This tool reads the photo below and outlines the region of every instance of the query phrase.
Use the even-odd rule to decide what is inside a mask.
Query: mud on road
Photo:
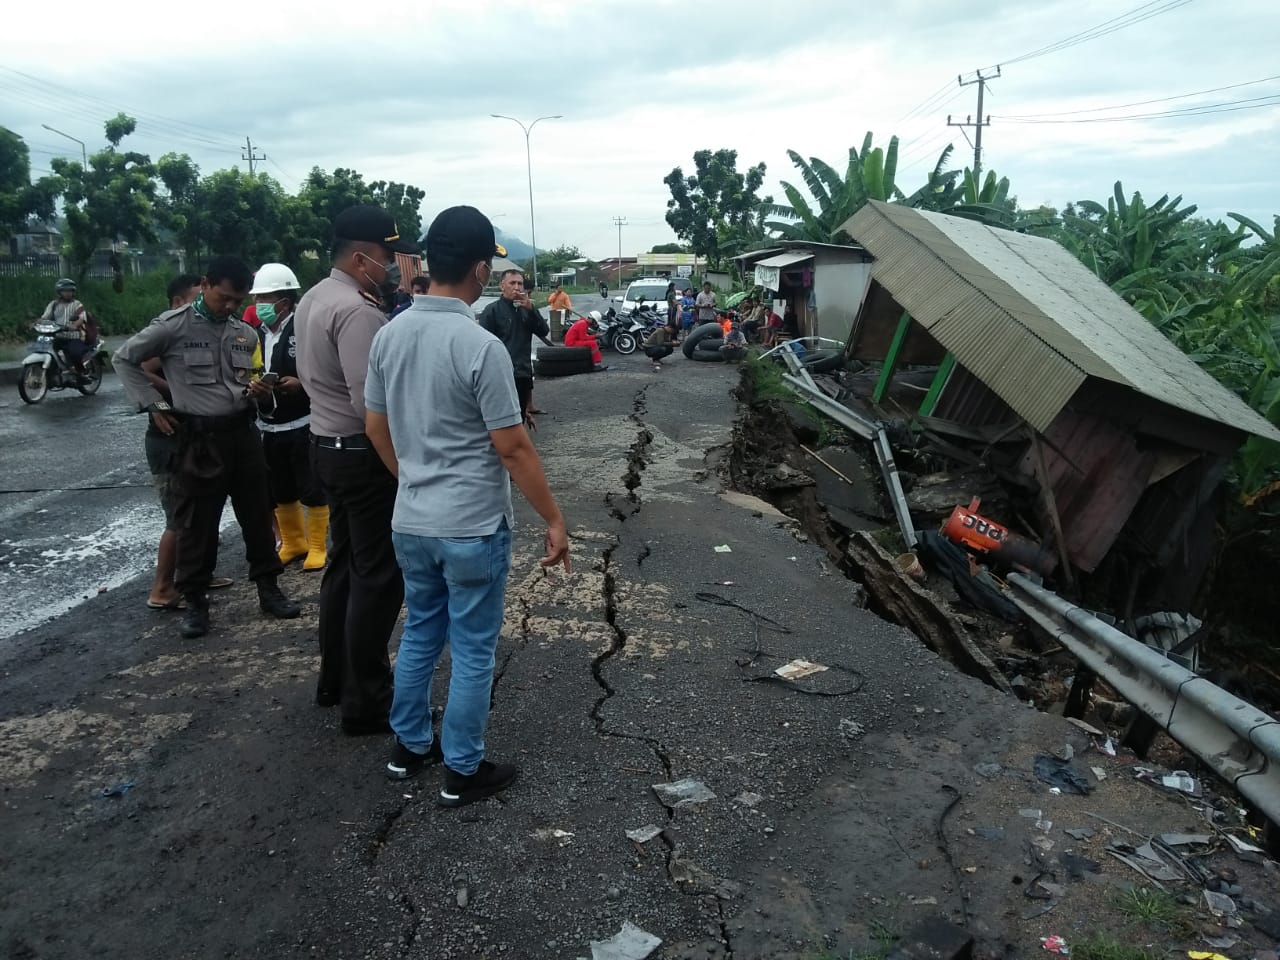
[[[263,621],[244,580],[214,602],[215,632],[195,645],[178,640],[173,619],[143,610],[144,584],[108,592],[71,614],[5,643],[0,665],[0,944],[10,957],[581,957],[629,922],[663,940],[653,957],[817,958],[871,953],[924,917],[942,915],[973,930],[983,956],[1038,953],[1040,935],[1083,936],[1124,877],[1120,865],[1060,881],[1066,891],[1054,913],[1027,921],[1030,871],[1072,848],[1098,862],[1110,828],[1085,817],[1090,811],[1144,830],[1184,828],[1192,817],[1180,799],[1155,795],[1119,770],[1089,797],[1054,796],[1030,774],[1033,754],[1069,741],[1083,754],[1088,738],[1060,719],[1037,713],[957,672],[903,631],[863,609],[863,594],[767,505],[724,492],[719,478],[735,415],[733,370],[675,359],[659,374],[637,360],[600,375],[538,383],[539,447],[573,532],[574,573],[546,573],[537,568],[541,529],[517,496],[519,525],[493,698],[489,753],[522,764],[522,780],[503,798],[453,812],[435,807],[438,771],[401,784],[382,778],[386,740],[341,738],[332,712],[313,706],[316,578],[291,569],[284,585],[305,602],[301,621]],[[830,667],[800,687],[761,679],[797,657]],[[715,796],[672,807],[652,787],[688,778]],[[1017,810],[1044,806],[1052,848],[1028,847],[1036,828]],[[1084,824],[1101,827],[1087,844],[1060,832]],[[1243,865],[1240,883],[1261,886],[1263,867]],[[656,828],[644,843],[625,831]],[[230,530],[223,557],[240,552]]]

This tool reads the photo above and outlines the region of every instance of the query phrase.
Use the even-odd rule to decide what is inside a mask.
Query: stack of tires
[[[539,377],[561,377],[593,372],[592,351],[587,347],[539,347],[534,364],[534,374]]]
[[[723,342],[723,331],[719,323],[709,322],[695,327],[688,333],[682,345],[682,351],[685,357],[696,361],[707,362],[724,362],[719,349]]]

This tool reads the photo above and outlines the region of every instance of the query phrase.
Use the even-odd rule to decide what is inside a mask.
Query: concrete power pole
[[[994,75],[985,76],[981,70],[977,71],[972,79],[966,81],[961,77],[957,77],[959,86],[978,85],[977,109],[976,122],[973,116],[967,117],[965,122],[952,122],[950,114],[947,121],[948,126],[975,127],[973,172],[975,184],[980,190],[982,135],[983,128],[990,125],[990,116],[984,116],[984,96],[986,83],[1001,76],[998,65]]]
[[[627,225],[627,217],[616,216],[612,219],[618,230],[618,266],[617,270],[618,276],[618,285],[621,289],[622,261],[622,228]]]
[[[242,159],[248,161],[250,177],[255,174],[255,162],[267,159],[266,155],[255,155],[255,149],[250,138],[246,135],[246,145],[245,149],[242,153]]]

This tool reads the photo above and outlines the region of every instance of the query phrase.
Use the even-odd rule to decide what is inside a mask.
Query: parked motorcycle
[[[611,307],[597,322],[599,330],[597,341],[603,347],[612,349],[623,355],[634,353],[640,343],[640,335],[645,331],[645,324],[631,316],[619,316]]]
[[[33,328],[37,336],[24,360],[18,386],[20,395],[25,403],[34,404],[41,402],[51,389],[56,391],[73,387],[85,395],[95,395],[101,384],[106,354],[105,347],[99,342],[93,344],[93,351],[88,361],[88,370],[81,374],[55,344],[55,336],[63,331],[57,325],[37,322]]]

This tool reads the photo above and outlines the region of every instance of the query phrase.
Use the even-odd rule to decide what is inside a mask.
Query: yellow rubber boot
[[[281,562],[286,564],[308,553],[308,543],[304,529],[304,516],[301,502],[294,502],[275,506],[275,514],[280,532],[281,544],[279,555]]]
[[[306,507],[306,530],[309,547],[303,566],[304,571],[317,571],[323,569],[327,561],[326,545],[330,511],[327,506]]]

